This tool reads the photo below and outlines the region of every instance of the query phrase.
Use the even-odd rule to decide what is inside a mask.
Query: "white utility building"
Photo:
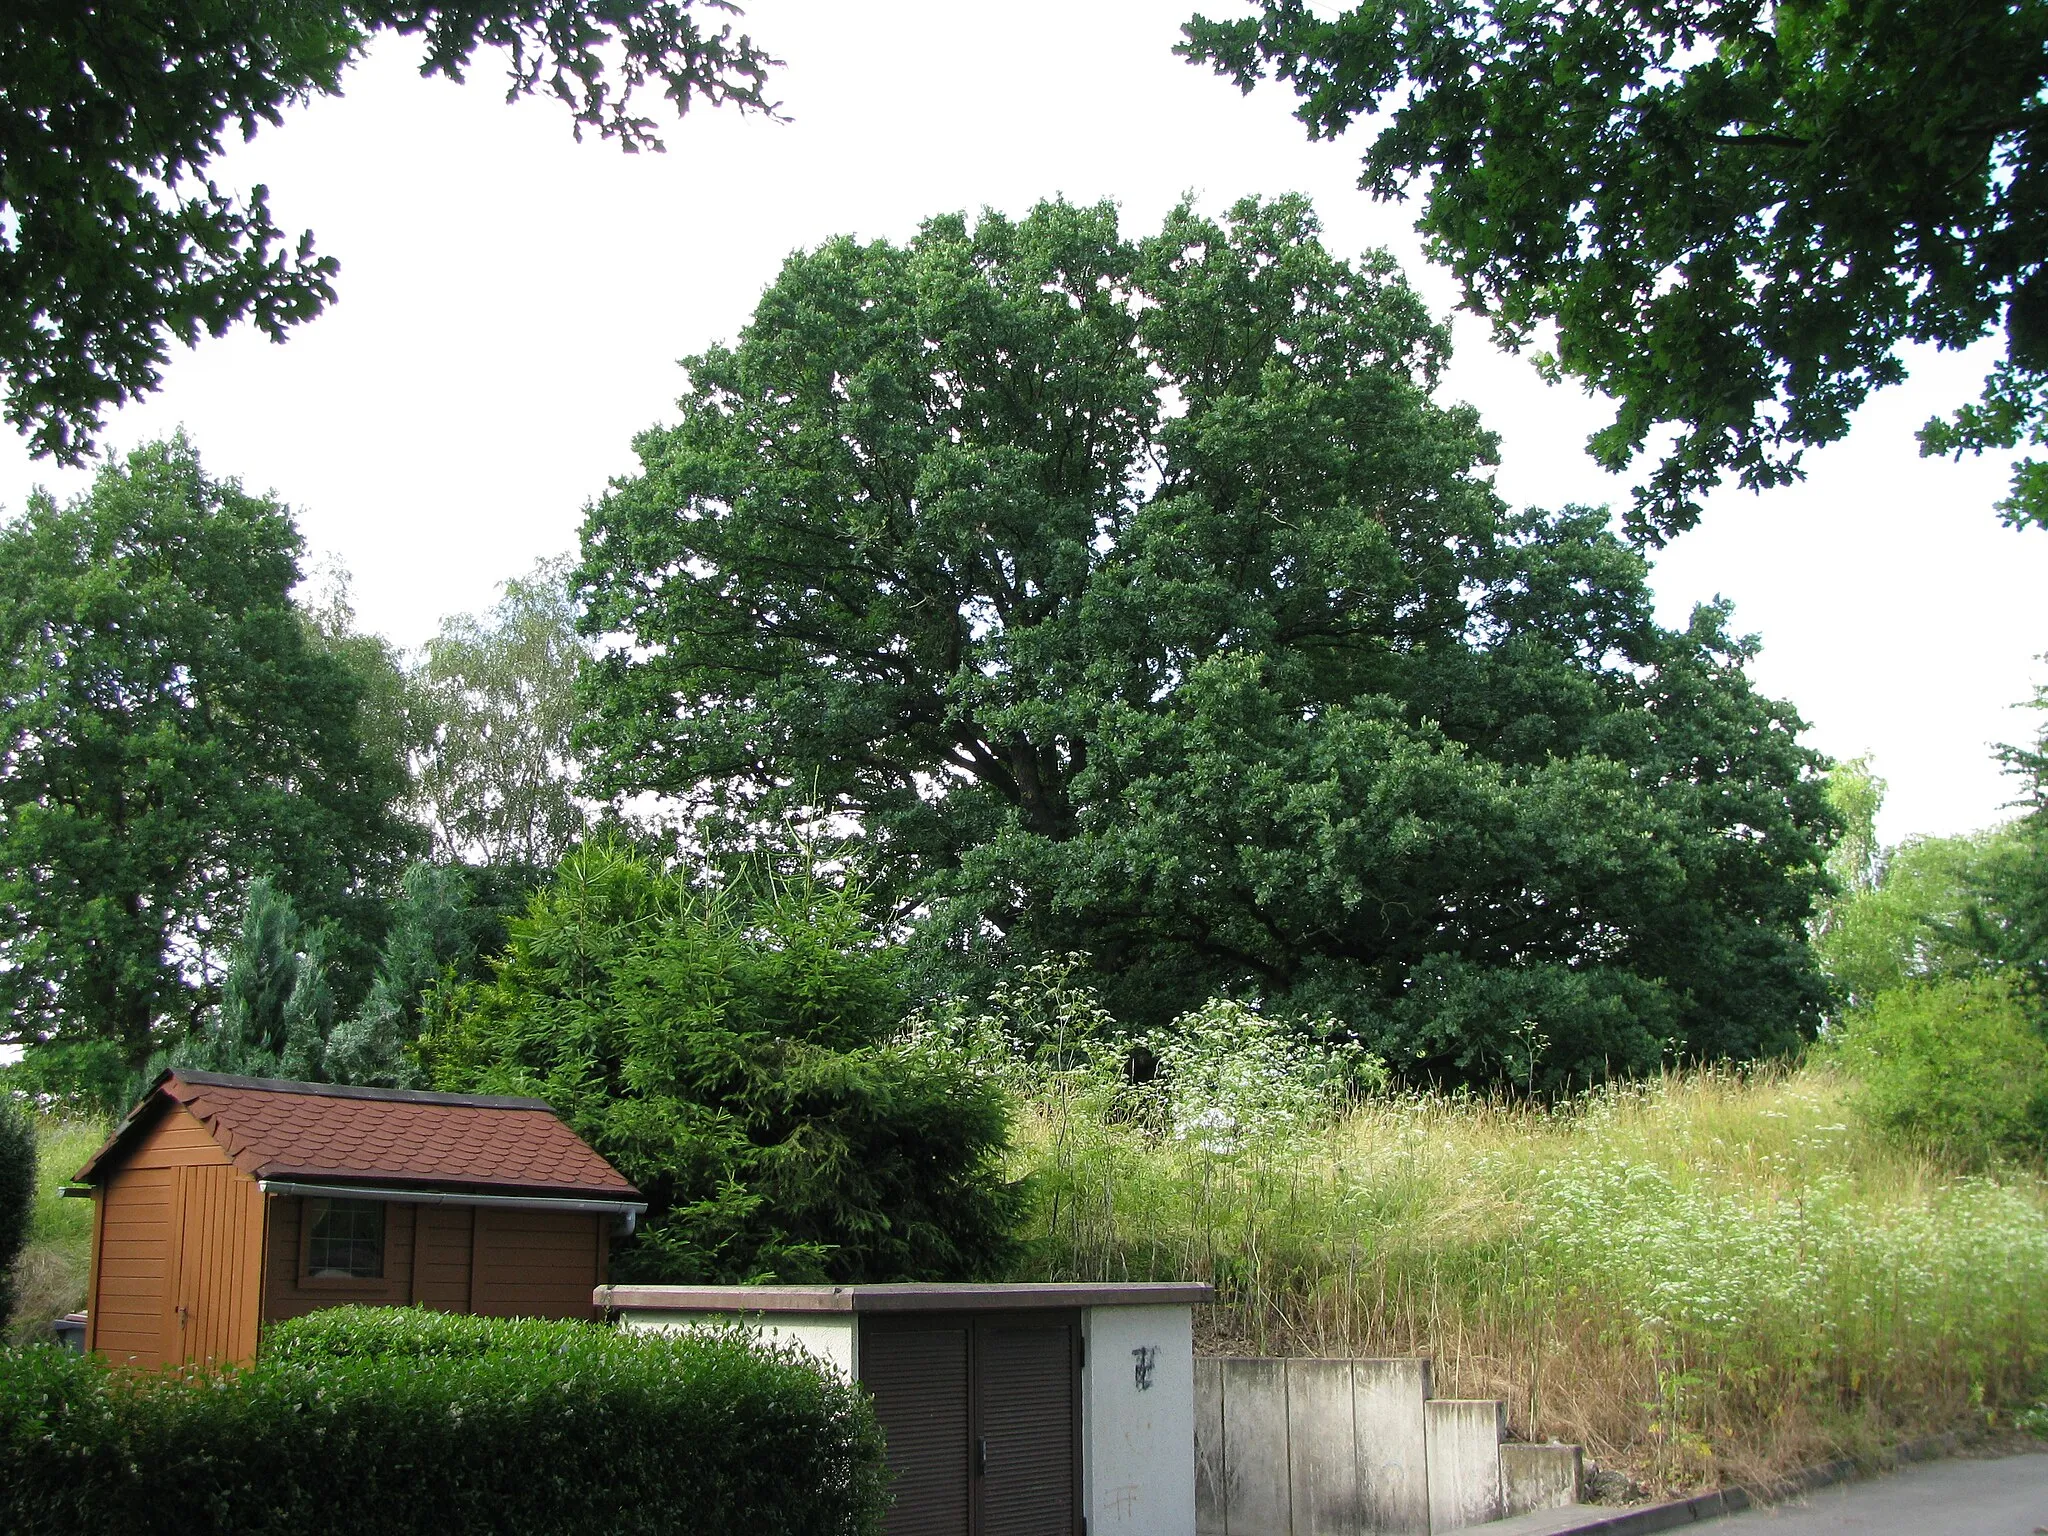
[[[889,1536],[1188,1536],[1195,1532],[1195,1448],[1192,1306],[1214,1299],[1208,1284],[911,1284],[783,1286],[603,1286],[594,1297],[629,1329],[668,1329],[737,1322],[775,1340],[792,1342],[871,1391],[885,1433],[895,1502],[883,1527]]]

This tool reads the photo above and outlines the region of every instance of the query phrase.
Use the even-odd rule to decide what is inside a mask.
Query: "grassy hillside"
[[[85,1304],[93,1206],[89,1201],[59,1198],[57,1192],[106,1138],[108,1128],[101,1122],[44,1118],[37,1122],[38,1158],[37,1199],[28,1243],[17,1263],[17,1307],[6,1329],[9,1343],[48,1338],[51,1320]]]
[[[1037,1176],[1034,1271],[1046,1278],[1210,1278],[1224,1297],[1199,1325],[1205,1353],[1433,1356],[1439,1395],[1504,1398],[1517,1435],[1580,1442],[1599,1459],[1660,1490],[1757,1475],[1935,1429],[2008,1421],[2048,1389],[2048,1187],[2031,1171],[1967,1177],[1881,1142],[1848,1112],[1846,1084],[1821,1068],[1788,1072],[1690,1074],[1603,1092],[1555,1112],[1438,1095],[1378,1097],[1314,1130],[1232,1125],[1223,1133],[1146,1134],[1080,1080],[1038,1095],[1025,1120],[1019,1163]]]

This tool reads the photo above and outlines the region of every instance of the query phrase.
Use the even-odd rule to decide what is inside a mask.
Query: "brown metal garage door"
[[[1079,1506],[1079,1332],[1077,1313],[1020,1313],[973,1317],[950,1315],[862,1319],[860,1369],[887,1438],[894,1504],[884,1524],[886,1536],[1077,1536],[1082,1529]]]

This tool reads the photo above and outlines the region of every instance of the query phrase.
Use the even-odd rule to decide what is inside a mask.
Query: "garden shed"
[[[793,1343],[869,1389],[886,1436],[894,1502],[883,1525],[887,1536],[1194,1536],[1194,1407],[1192,1306],[1214,1299],[1208,1284],[932,1284],[779,1286],[606,1286],[596,1299],[629,1329],[658,1329],[736,1323]]]
[[[85,1344],[114,1362],[139,1366],[252,1360],[262,1325],[335,1304],[404,1305],[499,1316],[592,1317],[592,1290],[606,1278],[609,1242],[646,1208],[636,1189],[539,1100],[377,1089],[240,1077],[177,1069],[165,1073],[76,1177],[96,1201]]]

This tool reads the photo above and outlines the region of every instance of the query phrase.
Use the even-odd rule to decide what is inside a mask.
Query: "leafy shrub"
[[[444,1088],[538,1095],[642,1189],[651,1207],[634,1240],[612,1259],[618,1278],[672,1281],[962,1280],[1003,1271],[1020,1202],[999,1167],[1010,1118],[1007,1098],[959,1057],[905,1041],[899,957],[865,930],[856,894],[809,876],[758,876],[708,889],[621,846],[597,842],[565,858],[555,881],[510,928],[509,946],[490,981],[455,990],[421,1049]]]
[[[10,1319],[14,1298],[12,1267],[27,1242],[34,1215],[37,1161],[36,1139],[30,1117],[10,1096],[0,1092],[0,1328]]]
[[[1106,1117],[1225,1156],[1254,1143],[1322,1126],[1362,1094],[1386,1090],[1391,1078],[1384,1061],[1338,1033],[1335,1021],[1306,1022],[1275,1017],[1237,998],[1215,997],[1160,1027],[1134,1036],[1122,1029],[1083,975],[1087,956],[1073,953],[1023,967],[994,987],[982,1012],[951,1003],[920,1014],[908,1025],[905,1041],[955,1054],[1026,1102]]]
[[[581,1323],[517,1322],[337,1308],[276,1328],[255,1368],[211,1376],[123,1376],[98,1361],[41,1345],[0,1359],[0,1528],[65,1536],[88,1533],[370,1536],[667,1536],[684,1532],[741,1531],[806,1536],[864,1536],[878,1528],[886,1480],[880,1435],[860,1390],[788,1350],[766,1349],[736,1333],[636,1336]]]
[[[1858,1110],[1889,1131],[1974,1164],[1993,1154],[2026,1155],[2048,1151],[2048,1041],[2025,1007],[2017,980],[2005,974],[1921,983],[1881,993],[1869,1008],[1852,1013],[1843,1025],[1836,1050],[1860,1082]]]
[[[1283,1137],[1324,1124],[1360,1091],[1385,1088],[1389,1079],[1384,1063],[1353,1042],[1330,1039],[1330,1027],[1314,1033],[1265,1016],[1239,1001],[1215,998],[1147,1038],[1156,1061],[1165,1130],[1212,1153],[1226,1154],[1260,1137]]]

